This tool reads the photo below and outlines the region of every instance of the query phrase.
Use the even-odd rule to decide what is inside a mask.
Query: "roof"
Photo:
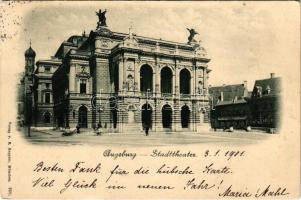
[[[219,105],[222,102],[233,102],[234,99],[239,100],[243,99],[248,96],[248,92],[246,86],[243,84],[236,84],[234,85],[227,85],[211,87],[209,89],[209,93],[210,95],[213,99],[213,105],[215,105],[220,101]]]
[[[258,95],[262,96],[271,95],[275,95],[280,94],[281,90],[281,79],[280,77],[276,77],[274,78],[270,78],[266,79],[256,80],[254,86],[252,94],[252,97],[257,97]]]
[[[56,59],[47,59],[39,60],[37,61],[37,65],[42,64],[46,64],[57,65],[61,65],[62,61],[63,60],[59,59],[55,58]]]
[[[31,48],[31,45],[25,52],[25,56],[28,57],[35,57],[36,55],[35,51]]]
[[[216,103],[216,106],[222,106],[226,105],[239,104],[247,103],[248,102],[244,99],[236,99],[238,100],[226,101],[220,101]]]

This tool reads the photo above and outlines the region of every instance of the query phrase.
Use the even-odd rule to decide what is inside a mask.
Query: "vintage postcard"
[[[292,199],[300,197],[300,6],[298,2],[214,2],[167,2],[163,1],[145,2],[119,1],[113,2],[79,1],[31,2],[8,1],[0,3],[0,42],[1,46],[0,89],[1,93],[0,104],[1,123],[0,145],[1,149],[0,184],[1,198],[76,199],[88,198],[113,199]]]

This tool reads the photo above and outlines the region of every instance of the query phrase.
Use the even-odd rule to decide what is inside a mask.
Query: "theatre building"
[[[104,13],[98,12],[99,21],[96,29],[87,34],[71,36],[68,40],[62,43],[55,54],[51,59],[38,61],[34,76],[36,81],[34,83],[35,111],[36,115],[34,123],[38,126],[73,127],[78,125],[83,128],[92,128],[99,124],[107,130],[118,132],[141,131],[146,123],[150,126],[152,131],[198,131],[209,128],[209,116],[208,75],[210,71],[208,67],[208,60],[205,49],[193,37],[195,32],[192,28],[187,42],[180,43],[144,37],[134,34],[130,28],[129,33],[112,32],[106,24]]]

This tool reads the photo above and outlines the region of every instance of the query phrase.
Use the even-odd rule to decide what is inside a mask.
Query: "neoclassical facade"
[[[152,131],[197,131],[208,127],[209,98],[208,89],[208,75],[210,71],[208,67],[208,59],[204,48],[190,36],[188,43],[180,43],[167,41],[139,36],[130,31],[126,34],[111,31],[104,23],[98,22],[97,28],[88,35],[73,36],[61,44],[55,55],[49,60],[39,61],[35,76],[41,81],[37,81],[46,86],[40,86],[46,95],[47,91],[51,97],[51,110],[46,109],[50,114],[50,125],[57,127],[74,127],[78,125],[83,128],[93,128],[99,123],[105,128],[114,132],[125,132],[142,130],[144,124],[149,124]],[[45,66],[52,69],[47,69],[51,78],[45,78]],[[38,93],[41,99],[43,95]],[[36,120],[42,120],[39,116]]]

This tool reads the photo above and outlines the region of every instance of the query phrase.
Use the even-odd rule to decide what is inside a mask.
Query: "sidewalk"
[[[50,145],[48,144],[59,145],[82,145],[86,144],[91,145],[101,145],[110,146],[114,145],[123,146],[162,146],[179,145],[213,143],[217,144],[236,145],[240,145],[254,143],[258,142],[266,138],[273,137],[273,135],[264,133],[256,132],[248,132],[242,131],[238,132],[204,132],[200,133],[192,132],[150,132],[149,136],[145,136],[145,132],[125,133],[104,133],[101,135],[97,135],[93,130],[87,130],[83,131],[79,134],[74,134],[70,136],[63,136],[62,131],[54,130],[45,130],[39,131],[32,132],[31,137],[27,137],[27,135],[24,135],[25,139],[35,144],[43,144]]]

